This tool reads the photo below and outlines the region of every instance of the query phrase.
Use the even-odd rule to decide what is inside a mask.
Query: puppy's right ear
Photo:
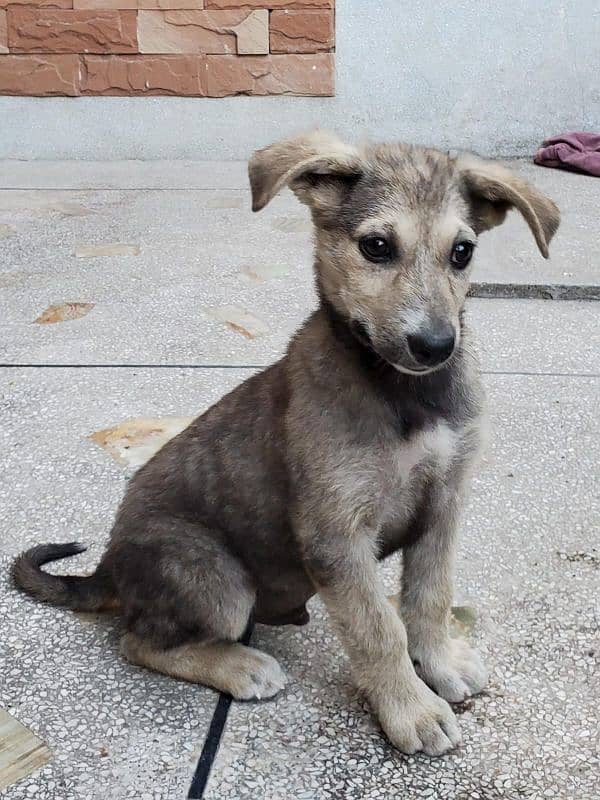
[[[294,191],[301,201],[311,205],[316,198],[320,184],[319,176],[334,178],[348,178],[359,177],[362,171],[359,153],[355,147],[343,143],[334,135],[328,132],[318,130],[295,138],[282,141],[255,152],[249,163],[249,175],[252,194],[252,211],[260,211],[286,184]]]

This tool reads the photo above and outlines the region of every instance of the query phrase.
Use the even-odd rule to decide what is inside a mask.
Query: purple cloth
[[[600,134],[585,132],[570,132],[551,137],[543,142],[543,146],[538,150],[534,157],[535,163],[543,166],[559,168],[585,173],[594,176],[600,177]]]

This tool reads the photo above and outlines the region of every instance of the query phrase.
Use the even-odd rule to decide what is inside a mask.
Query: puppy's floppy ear
[[[310,204],[312,198],[311,191],[318,183],[318,176],[343,177],[350,178],[362,174],[359,152],[355,147],[343,143],[334,135],[328,132],[318,130],[295,138],[282,141],[255,152],[249,163],[249,175],[252,194],[252,211],[260,211],[286,185],[293,189],[301,200]]]
[[[472,157],[466,157],[458,162],[463,185],[473,210],[474,226],[478,232],[490,229],[502,223],[508,210],[513,207],[519,210],[532,232],[540,251],[545,258],[549,257],[549,243],[558,228],[560,220],[560,213],[554,202],[525,181],[499,165]]]

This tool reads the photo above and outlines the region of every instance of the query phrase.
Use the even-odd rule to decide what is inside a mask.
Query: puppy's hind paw
[[[259,700],[272,698],[284,688],[287,680],[285,674],[276,659],[267,654],[252,648],[245,648],[244,658],[236,666],[235,673],[230,676],[228,682],[228,691],[236,700]]]

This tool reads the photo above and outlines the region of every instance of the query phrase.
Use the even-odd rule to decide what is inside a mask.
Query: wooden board
[[[31,731],[2,709],[0,709],[0,790],[5,789],[17,781],[43,766],[52,759],[52,753],[42,740],[35,736]]]

